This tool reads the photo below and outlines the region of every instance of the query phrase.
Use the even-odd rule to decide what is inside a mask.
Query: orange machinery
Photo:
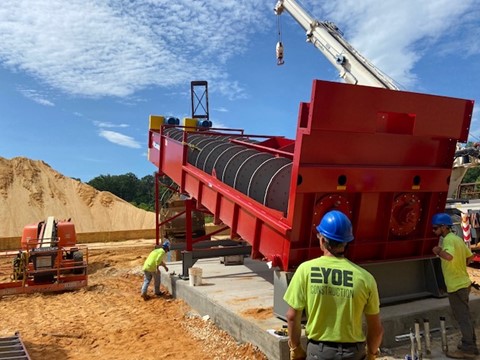
[[[21,249],[16,254],[4,253],[0,264],[0,276],[8,273],[8,266],[11,266],[11,274],[9,279],[1,278],[0,289],[0,295],[40,292],[47,292],[78,289],[87,285],[88,277],[87,273],[88,255],[88,250],[86,246],[76,244],[76,235],[74,223],[70,221],[58,221],[49,216],[46,221],[28,225],[24,228],[21,241]]]

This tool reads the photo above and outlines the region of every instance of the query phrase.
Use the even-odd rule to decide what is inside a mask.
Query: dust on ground
[[[274,316],[273,310],[273,306],[268,308],[262,308],[250,309],[246,310],[241,313],[244,317],[258,319],[268,319]]]
[[[89,285],[85,288],[71,292],[6,296],[0,299],[0,317],[1,321],[0,336],[11,336],[18,330],[32,359],[64,360],[119,359],[206,359],[266,359],[265,355],[250,344],[239,344],[229,335],[215,326],[211,321],[203,319],[185,303],[168,295],[146,301],[140,297],[140,288],[144,278],[141,268],[146,257],[151,249],[151,245],[138,247],[119,247],[104,249],[89,249]],[[153,283],[149,290],[153,296]]]

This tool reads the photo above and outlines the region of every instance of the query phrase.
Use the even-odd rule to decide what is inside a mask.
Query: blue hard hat
[[[453,223],[451,217],[446,213],[436,213],[432,218],[432,225],[440,225],[453,226]]]
[[[170,247],[170,242],[169,240],[165,240],[162,245],[163,250],[164,249],[167,249],[167,247],[169,251]]]
[[[345,243],[352,241],[354,239],[351,222],[347,216],[343,213],[337,210],[333,210],[326,213],[323,217],[319,224],[316,228],[319,233],[327,239]]]

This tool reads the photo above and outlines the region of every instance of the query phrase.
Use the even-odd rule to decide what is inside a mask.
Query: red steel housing
[[[165,131],[171,126],[163,126],[149,131],[149,160],[157,167],[160,174],[166,174],[179,185],[180,189],[214,214],[215,220],[230,226],[232,234],[240,236],[252,245],[252,257],[271,261],[282,270],[294,270],[301,262],[321,255],[314,229],[325,212],[335,208],[345,212],[352,221],[355,239],[349,248],[347,256],[357,263],[381,262],[432,257],[431,249],[439,241],[431,232],[430,218],[433,214],[444,210],[456,144],[467,140],[474,101],[430,95],[314,80],[310,103],[301,103],[295,140],[271,136],[256,144],[244,145],[276,156],[293,159],[287,188],[278,191],[288,191],[288,205],[285,212],[272,209],[256,201],[192,165],[187,160],[190,133],[184,132],[182,139],[176,140],[168,137]],[[232,136],[227,130],[216,129],[210,133],[216,136]]]

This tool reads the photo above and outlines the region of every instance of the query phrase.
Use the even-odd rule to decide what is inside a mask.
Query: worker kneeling
[[[149,285],[153,277],[154,281],[154,292],[156,296],[161,296],[162,294],[160,290],[161,279],[160,274],[160,266],[164,267],[165,271],[169,271],[164,261],[165,254],[170,251],[170,242],[167,240],[163,242],[162,246],[151,251],[144,263],[143,267],[144,275],[144,280],[143,284],[141,288],[141,297],[145,300],[150,299],[147,293]]]
[[[286,314],[289,335],[290,359],[317,359],[321,360],[336,359],[370,360],[375,359],[383,336],[383,328],[380,318],[380,308],[378,291],[375,279],[369,272],[345,258],[345,253],[349,243],[354,239],[351,222],[347,216],[340,211],[332,210],[324,215],[316,229],[323,256],[305,262],[300,265],[292,278],[284,297],[289,307]],[[301,320],[304,310],[307,318],[306,332],[308,340],[306,353],[301,344]],[[363,333],[362,322],[365,313],[368,334]]]

